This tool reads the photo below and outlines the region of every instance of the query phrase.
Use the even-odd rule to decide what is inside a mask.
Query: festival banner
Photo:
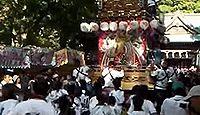
[[[67,49],[63,49],[61,50],[60,50],[54,53],[54,55],[56,59],[56,67],[59,67],[63,65],[68,63],[68,60]]]
[[[27,57],[28,50],[21,48],[5,47],[6,48],[1,48],[0,51],[0,67],[3,68],[29,68],[30,66],[30,61],[28,55]]]
[[[44,66],[53,66],[51,65],[54,53],[54,51],[47,48],[34,47],[36,48],[32,48],[30,51],[30,55],[29,55],[31,60],[31,64],[33,65]]]

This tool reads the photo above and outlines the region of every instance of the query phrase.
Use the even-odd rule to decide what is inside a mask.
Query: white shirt
[[[106,105],[97,105],[97,106],[93,108],[90,112],[90,115],[115,115],[114,111],[108,106]]]
[[[123,77],[124,75],[124,70],[119,71],[115,70],[112,68],[106,67],[102,72],[102,76],[104,76],[104,78],[105,82],[104,87],[113,87],[113,82],[112,84],[113,79]]]
[[[129,115],[150,115],[150,114],[143,111],[134,111]]]
[[[180,103],[187,103],[182,100],[183,98],[183,96],[176,95],[176,96],[169,98],[165,99],[161,107],[161,111],[160,115],[187,115],[187,110],[180,107]]]
[[[155,76],[156,74],[155,78],[156,77],[155,89],[157,89],[166,90],[168,83],[169,77],[168,79],[169,75],[168,77],[169,74],[169,71],[167,70],[159,69],[155,71]]]
[[[93,111],[91,110],[94,109],[98,103],[97,97],[95,96],[93,96],[89,101],[89,111]]]
[[[52,106],[48,103],[43,100],[37,99],[29,99],[29,100],[18,103],[8,115],[26,115],[28,113],[43,115],[56,115],[56,113],[53,107],[54,106]]]
[[[79,82],[80,79],[85,80],[85,76],[86,78],[88,74],[87,70],[88,72],[89,68],[89,67],[85,65],[80,67],[79,67],[73,70],[72,75],[73,76],[78,79]]]
[[[157,113],[156,109],[155,109],[154,105],[151,101],[144,99],[144,101],[142,107],[142,111],[143,109],[145,113],[151,113],[149,114]],[[134,106],[131,98],[131,104],[129,108],[127,113],[129,114],[127,115],[133,115],[131,114],[134,110]]]
[[[17,105],[18,101],[18,100],[13,99],[10,99],[0,102],[0,115],[6,115]]]
[[[124,95],[124,91],[120,90],[112,90],[109,94],[110,96],[114,96],[116,100],[115,109],[118,110],[119,110],[119,115],[122,111],[122,104],[124,103],[125,99]]]

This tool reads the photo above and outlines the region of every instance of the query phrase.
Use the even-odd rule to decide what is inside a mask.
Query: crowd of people
[[[0,115],[200,115],[200,80],[195,68],[184,71],[178,68],[172,67],[168,67],[165,62],[160,65],[151,65],[151,77],[155,82],[155,86],[151,97],[153,98],[148,97],[149,93],[148,86],[144,84],[133,86],[132,90],[128,93],[121,89],[121,81],[125,75],[122,67],[120,71],[115,68],[115,62],[110,61],[107,67],[102,70],[102,74],[94,83],[92,80],[94,69],[85,65],[76,64],[80,65],[72,71],[70,75],[64,76],[55,71],[51,70],[41,72],[35,75],[28,75],[24,73],[14,74],[5,73],[0,84],[0,95],[1,99],[0,106]],[[196,73],[191,72],[195,70]]]

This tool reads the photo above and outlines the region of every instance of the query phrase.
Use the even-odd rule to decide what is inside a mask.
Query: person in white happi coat
[[[102,76],[104,79],[105,83],[103,87],[114,87],[113,83],[111,82],[115,79],[118,78],[122,78],[124,75],[124,70],[119,71],[114,68],[115,64],[114,61],[110,61],[108,65],[108,67],[104,68],[102,72]]]
[[[121,83],[121,78],[116,78],[116,80],[115,78],[113,82],[114,88],[115,89],[111,91],[109,95],[112,96],[114,96],[116,101],[115,106],[116,110],[118,110],[118,115],[121,115],[122,111],[122,108],[124,104],[125,98],[124,93],[125,92],[120,89]]]
[[[7,115],[19,102],[17,99],[16,92],[17,94],[18,88],[13,84],[5,84],[2,88],[3,99],[0,103],[0,115]]]
[[[163,102],[162,107],[161,105],[161,110],[160,115],[173,115],[171,114],[178,115],[187,115],[187,108],[180,107],[185,104],[186,106],[187,104],[188,103],[183,101],[184,96],[186,96],[185,90],[184,87],[179,86],[175,86],[177,87],[173,88],[173,91],[175,95],[174,96],[170,98],[166,98]]]

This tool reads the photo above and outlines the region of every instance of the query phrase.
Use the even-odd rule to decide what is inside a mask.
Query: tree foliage
[[[79,38],[76,38],[79,36],[80,30],[79,26],[83,18],[94,18],[97,13],[97,7],[94,0],[0,0],[0,18],[1,16],[0,37],[1,37],[0,41],[5,44],[11,44],[11,38],[18,41],[20,44],[27,45],[35,45],[45,47],[57,48],[61,48],[66,47],[66,44],[72,44],[71,47],[79,45]]]
[[[160,0],[158,4],[158,6],[161,12],[167,13],[172,12],[176,12],[174,11],[180,10],[185,13],[200,13],[200,1],[198,0]]]

